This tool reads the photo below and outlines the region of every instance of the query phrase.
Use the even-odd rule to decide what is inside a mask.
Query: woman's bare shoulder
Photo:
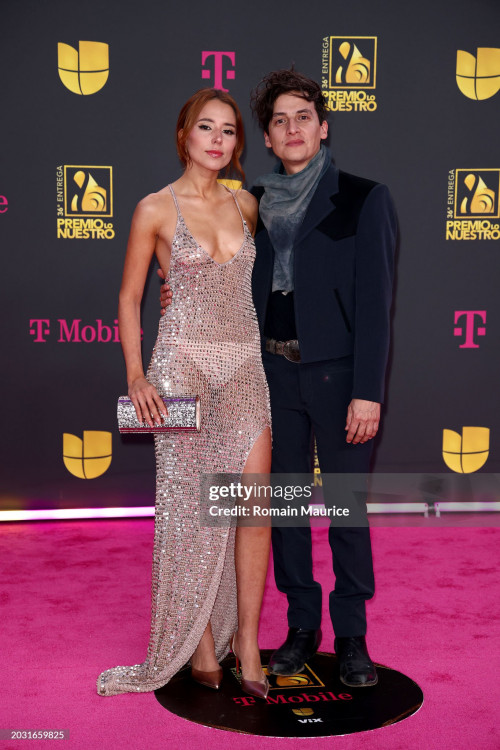
[[[148,194],[137,205],[134,214],[134,220],[141,223],[158,225],[158,224],[174,215],[176,211],[171,191],[167,187],[157,192]]]
[[[239,203],[244,216],[253,234],[257,222],[258,210],[258,201],[252,194],[242,188],[241,190],[236,191],[235,195]]]
[[[241,189],[235,192],[237,198],[241,205],[245,207],[249,210],[257,210],[258,206],[258,202],[254,195],[245,189]]]
[[[153,213],[174,208],[174,203],[171,191],[168,186],[156,192],[147,195],[137,204],[137,208],[142,212]]]

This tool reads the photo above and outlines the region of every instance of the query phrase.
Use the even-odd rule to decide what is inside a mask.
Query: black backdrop
[[[174,128],[179,108],[195,89],[216,83],[216,73],[241,105],[248,134],[244,162],[248,183],[275,164],[248,109],[249,91],[268,70],[291,65],[324,83],[335,108],[350,97],[351,110],[341,109],[331,116],[329,145],[339,168],[388,184],[396,202],[401,230],[387,403],[376,458],[377,471],[448,471],[442,456],[443,428],[461,433],[463,426],[490,428],[489,456],[481,471],[499,471],[498,401],[499,253],[498,213],[500,157],[498,141],[499,93],[478,101],[461,93],[456,80],[457,50],[477,55],[477,48],[500,49],[500,4],[495,0],[422,0],[414,2],[359,0],[354,4],[329,0],[254,2],[247,4],[116,0],[109,2],[62,0],[1,0],[0,87],[1,115],[0,230],[2,245],[2,480],[0,507],[6,509],[153,504],[154,452],[150,439],[121,439],[116,429],[115,398],[127,390],[120,346],[110,334],[116,317],[118,291],[130,219],[136,202],[181,174],[174,147]],[[109,44],[109,78],[97,92],[82,96],[69,90],[58,75],[58,43],[78,48],[80,40]],[[111,433],[112,450],[96,446],[97,455],[112,454],[110,467],[94,480],[80,479],[63,462],[63,432],[82,438],[83,431]],[[72,177],[80,170],[107,190],[105,211],[71,209],[71,197],[79,192]],[[58,207],[72,220],[104,222],[113,239],[57,237]],[[159,308],[157,275],[151,270],[143,310],[144,354],[147,361],[156,335]],[[369,79],[358,84],[347,82],[345,68],[334,81],[342,42],[360,51],[370,64]],[[479,221],[492,232],[492,238],[446,239],[448,210],[462,220]],[[495,52],[478,58],[476,76],[500,76]],[[464,316],[455,324],[456,311],[486,311],[486,325],[476,313],[472,334],[466,337]],[[460,199],[455,210],[453,188],[447,203],[450,172]],[[67,191],[68,205],[58,199],[58,186]],[[92,65],[81,51],[82,70]],[[83,86],[92,84],[92,75],[80,78]],[[473,189],[466,188],[465,178],[472,173]],[[227,53],[208,56],[202,66],[202,52]],[[369,112],[355,102],[371,101]],[[107,68],[103,57],[93,69]]]

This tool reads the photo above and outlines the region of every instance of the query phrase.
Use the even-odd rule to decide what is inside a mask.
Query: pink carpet
[[[149,628],[149,593],[153,520],[4,524],[0,529],[0,566],[2,581],[3,668],[0,729],[70,729],[70,741],[61,741],[58,747],[90,750],[128,748],[134,750],[240,748],[293,748],[310,744],[316,748],[407,750],[496,749],[500,748],[498,658],[498,572],[500,565],[500,529],[483,528],[374,528],[372,532],[378,594],[369,605],[369,645],[372,658],[407,674],[422,687],[426,701],[418,713],[401,723],[358,735],[316,740],[298,740],[256,738],[203,727],[171,715],[159,705],[152,693],[101,698],[96,694],[95,681],[100,670],[119,664],[131,664],[144,660]],[[270,572],[262,615],[260,643],[264,649],[277,646],[286,632],[285,599],[276,592]],[[328,592],[331,581],[326,530],[314,530],[316,576]],[[55,741],[15,741],[0,742],[1,748],[52,747]],[[333,650],[333,637],[327,615],[325,598],[323,650]]]

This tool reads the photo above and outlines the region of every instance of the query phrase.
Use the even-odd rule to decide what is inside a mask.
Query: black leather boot
[[[284,644],[273,653],[269,662],[268,669],[270,673],[285,676],[291,676],[302,671],[306,661],[314,656],[320,645],[322,635],[320,629],[316,630],[297,628],[289,628],[287,639]]]
[[[354,687],[371,686],[376,684],[378,680],[376,669],[368,653],[366,645],[365,636],[357,636],[355,637],[341,637],[335,638],[334,647],[339,662],[340,670],[340,678],[341,682],[350,687]]]

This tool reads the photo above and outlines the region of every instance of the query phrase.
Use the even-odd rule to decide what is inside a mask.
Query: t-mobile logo
[[[201,59],[202,65],[204,67],[209,57],[214,57],[213,68],[214,83],[212,88],[228,91],[223,84],[227,80],[235,80],[235,70],[233,69],[224,70],[223,62],[223,58],[227,56],[234,69],[235,63],[235,52],[224,51],[203,51]],[[202,79],[210,79],[212,75],[211,69],[209,68],[202,67]],[[223,82],[223,77],[225,74],[225,79]]]
[[[464,343],[460,344],[460,348],[479,348],[479,344],[475,343],[475,336],[485,336],[486,332],[486,311],[473,310],[463,311],[455,311],[454,318],[454,322],[456,326],[460,319],[465,317],[465,325],[455,327],[454,336],[463,336],[465,333],[465,338]],[[480,322],[484,325],[479,325]]]

